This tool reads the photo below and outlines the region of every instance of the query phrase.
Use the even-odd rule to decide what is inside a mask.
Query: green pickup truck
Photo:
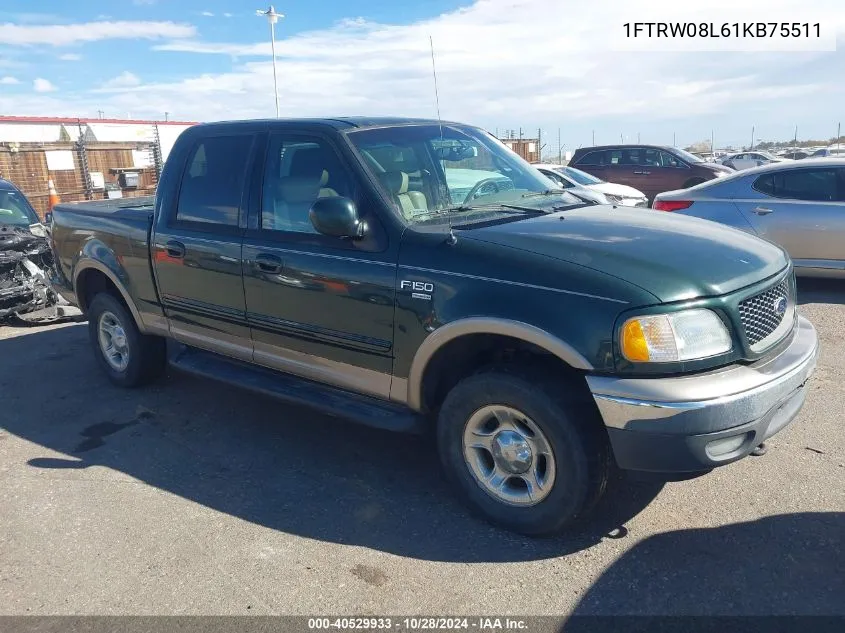
[[[797,417],[819,352],[816,331],[796,310],[796,285],[791,262],[782,248],[747,234],[703,220],[653,211],[588,203],[561,190],[482,129],[460,124],[425,120],[348,118],[230,122],[198,125],[181,134],[165,165],[155,198],[57,205],[49,228],[58,271],[53,286],[88,315],[92,346],[103,369],[116,384],[132,387],[160,378],[167,365],[253,389],[360,423],[396,431],[435,432],[443,466],[457,494],[490,521],[525,534],[552,534],[586,513],[599,498],[614,467],[675,480],[699,475],[744,457]]]

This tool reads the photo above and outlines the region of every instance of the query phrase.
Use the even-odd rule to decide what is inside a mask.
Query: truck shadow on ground
[[[626,538],[625,524],[647,506],[661,490],[662,484],[616,481],[590,519],[563,536],[550,539],[528,539],[491,527],[470,515],[455,501],[442,477],[431,440],[368,429],[216,383],[174,373],[156,385],[136,391],[112,387],[98,367],[90,349],[85,326],[73,325],[59,329],[32,331],[22,336],[0,339],[0,389],[4,394],[0,426],[10,433],[64,455],[36,457],[12,468],[75,469],[104,466],[199,504],[266,527],[319,540],[356,545],[426,560],[473,562],[531,560],[556,557],[588,548],[607,538]]]
[[[574,615],[807,615],[845,616],[845,553],[841,537],[845,532],[845,512],[809,512],[771,516],[752,521],[705,529],[678,530],[652,536],[634,546],[605,571],[584,596],[574,611]],[[640,622],[628,621],[627,631],[698,630],[695,621],[679,622],[683,627],[663,627],[671,622],[646,620]],[[739,628],[728,622],[699,630],[774,630],[779,621],[762,620],[741,622]],[[562,630],[566,632],[603,630],[601,623],[589,618],[574,618]],[[802,624],[814,631],[840,630],[843,622],[807,621]],[[797,630],[802,623],[795,623],[789,630]]]
[[[798,304],[803,305],[813,303],[822,303],[834,305],[841,305],[845,304],[845,280],[839,279],[809,278],[798,277],[797,284]]]

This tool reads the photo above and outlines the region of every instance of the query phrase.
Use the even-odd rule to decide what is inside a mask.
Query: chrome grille
[[[780,324],[793,306],[790,297],[788,278],[786,278],[777,285],[764,292],[742,301],[739,305],[739,315],[749,344],[753,346],[772,334]],[[787,303],[787,310],[783,314],[779,314],[776,307],[780,299],[785,299]]]

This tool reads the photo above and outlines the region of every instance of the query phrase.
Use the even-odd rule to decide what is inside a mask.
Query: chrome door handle
[[[767,208],[763,207],[757,207],[753,209],[754,213],[761,216],[763,215],[767,215],[773,212],[772,209]]]
[[[649,171],[633,171],[633,174],[638,175],[650,175],[651,172]]]
[[[284,266],[282,259],[274,255],[266,254],[258,254],[255,258],[254,265],[262,272],[272,274],[280,274]]]

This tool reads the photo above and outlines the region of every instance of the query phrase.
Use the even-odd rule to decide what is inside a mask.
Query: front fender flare
[[[410,408],[417,411],[422,410],[422,400],[423,380],[426,368],[438,350],[450,342],[460,337],[475,334],[491,334],[507,336],[533,344],[547,351],[576,369],[589,371],[594,369],[590,362],[569,344],[541,329],[523,322],[489,317],[472,317],[454,321],[438,328],[425,339],[415,354],[408,377],[407,394],[407,403]]]

